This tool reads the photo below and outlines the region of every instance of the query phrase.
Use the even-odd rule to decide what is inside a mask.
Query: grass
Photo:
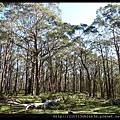
[[[85,94],[81,93],[75,93],[77,94],[69,93],[60,93],[52,94],[52,95],[48,93],[42,93],[38,96],[33,96],[29,95],[25,96],[21,95],[21,94],[17,96],[12,96],[12,98],[14,98],[22,103],[25,103],[26,101],[33,102],[42,102],[42,100],[43,98],[48,99],[55,99],[60,97],[61,96],[65,96],[63,97],[68,98],[68,100],[65,104],[64,101],[61,101],[56,104],[56,106],[50,106],[50,107],[45,109],[43,108],[32,108],[26,111],[24,106],[9,106],[5,104],[0,104],[0,114],[67,114],[69,109],[70,110],[74,113],[77,114],[120,114],[120,107],[116,106],[111,104],[110,100],[100,99],[91,98],[87,98],[86,99]]]

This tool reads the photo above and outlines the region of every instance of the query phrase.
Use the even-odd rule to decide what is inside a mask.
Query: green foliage
[[[2,11],[3,3],[0,2],[0,11]]]
[[[10,107],[8,106],[2,106],[0,110],[1,111],[6,111],[10,109]]]
[[[64,101],[57,102],[55,106],[50,106],[50,107],[45,109],[41,107],[42,108],[32,108],[27,111],[25,111],[25,107],[23,106],[14,106],[0,105],[0,113],[15,114],[15,113],[20,114],[64,114],[68,113],[68,110],[71,110],[73,113],[80,114],[84,113],[89,114],[105,114],[105,113],[109,114],[114,113],[119,114],[120,108],[120,107],[112,105],[111,102],[111,100],[100,99],[94,98],[86,98],[86,95],[78,92],[79,93],[58,93],[51,95],[53,94],[40,93],[42,94],[37,97],[28,95],[29,96],[12,96],[12,98],[17,98],[15,99],[21,101],[21,103],[23,103],[27,100],[31,101],[32,102],[38,102],[40,103],[42,98],[45,97],[43,98],[55,99],[60,97],[61,96],[65,98],[68,98],[68,100],[65,104]]]
[[[0,62],[2,70],[2,74],[4,77],[2,81],[6,80],[3,84],[3,91],[10,92],[13,98],[15,93],[12,94],[12,90],[14,86],[15,81],[18,80],[17,82],[22,84],[19,88],[17,83],[16,90],[21,89],[20,87],[26,83],[26,87],[27,86],[32,83],[27,82],[27,78],[25,82],[26,77],[31,76],[31,81],[35,83],[35,87],[40,84],[40,89],[43,90],[42,82],[45,81],[44,86],[45,84],[45,90],[48,90],[48,86],[53,82],[55,82],[51,80],[55,78],[56,85],[61,78],[61,85],[60,87],[64,89],[63,85],[65,81],[65,76],[67,81],[66,84],[70,83],[67,87],[73,84],[72,78],[75,74],[75,79],[76,84],[75,88],[78,89],[82,87],[77,84],[81,81],[83,83],[87,81],[89,75],[90,76],[91,90],[93,93],[94,81],[95,78],[96,85],[98,92],[102,91],[102,87],[107,86],[107,83],[104,81],[106,76],[108,81],[109,79],[111,84],[108,82],[109,87],[113,86],[115,94],[120,94],[117,90],[120,86],[119,79],[119,72],[118,67],[117,60],[113,61],[113,57],[110,62],[109,54],[115,56],[111,53],[113,45],[117,47],[115,50],[119,52],[119,30],[120,26],[119,17],[120,6],[110,4],[102,8],[98,9],[96,18],[92,25],[88,26],[87,24],[73,25],[67,23],[63,23],[60,17],[60,13],[57,6],[58,5],[46,3],[46,5],[41,3],[19,3],[4,3],[4,7],[9,10],[3,10],[4,16],[2,21],[1,19],[0,36],[0,47],[1,55]],[[68,98],[68,100],[66,103],[60,102],[56,108],[52,107],[48,109],[53,110],[59,109],[61,110],[66,109],[70,109],[74,110],[92,112],[93,107],[98,106],[110,106],[109,102],[101,104],[101,101],[97,100],[91,98],[86,100],[85,94],[77,93],[59,93],[55,94],[45,93],[41,93],[40,96],[32,95],[23,96],[24,90],[17,93],[19,94],[15,98],[23,103],[30,102],[40,102],[44,99],[55,99],[61,96]],[[111,36],[114,28],[115,31],[115,37]],[[39,73],[39,80],[33,79],[36,77],[36,79]],[[5,89],[10,86],[11,91]],[[86,83],[85,88],[85,92],[88,87]],[[16,67],[18,63],[18,71]],[[34,110],[30,113],[35,113]],[[1,9],[2,4],[1,2],[0,7]],[[106,70],[109,73],[105,73]],[[56,68],[57,64],[59,66]],[[32,74],[33,70],[35,72]],[[107,91],[105,88],[105,93]],[[46,82],[47,80],[50,82]]]

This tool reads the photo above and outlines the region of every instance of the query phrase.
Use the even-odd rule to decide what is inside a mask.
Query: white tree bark
[[[62,98],[57,98],[59,99],[51,100],[46,100],[46,102],[42,103],[32,103],[26,104],[22,104],[18,102],[12,101],[8,101],[8,105],[13,106],[25,106],[26,108],[27,111],[31,106],[37,107],[36,108],[40,106],[44,106],[45,109],[49,104],[49,102],[50,104],[51,102],[54,107],[55,103],[60,101],[64,99]]]

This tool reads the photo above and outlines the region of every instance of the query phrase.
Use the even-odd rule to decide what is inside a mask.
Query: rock
[[[118,105],[120,108],[120,100],[118,99],[116,100],[112,100],[112,104],[114,105]]]

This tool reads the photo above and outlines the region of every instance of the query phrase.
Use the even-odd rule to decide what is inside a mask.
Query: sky
[[[96,13],[97,9],[100,9],[98,8],[103,7],[107,5],[108,4],[110,3],[105,2],[98,3],[100,2],[91,3],[93,2],[89,3],[90,2],[86,3],[82,2],[83,3],[77,2],[79,3],[75,2],[75,3],[73,2],[69,3],[71,2],[61,3],[63,2],[59,3],[59,6],[62,11],[62,21],[65,22],[69,23],[73,25],[80,25],[80,23],[83,23],[88,25],[92,24],[92,23],[96,17]],[[114,3],[116,4],[120,4],[120,3]]]

